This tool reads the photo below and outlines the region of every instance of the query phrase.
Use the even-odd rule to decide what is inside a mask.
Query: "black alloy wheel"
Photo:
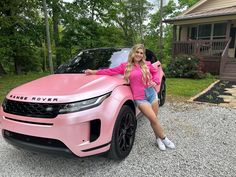
[[[159,97],[160,101],[159,106],[160,106],[164,105],[166,98],[166,84],[164,79],[163,78],[161,84],[160,88]]]
[[[108,153],[108,156],[113,159],[118,160],[124,159],[124,158],[128,156],[132,148],[134,141],[135,137],[135,133],[137,125],[137,121],[133,111],[132,110],[129,106],[125,105],[121,108],[121,109],[119,113],[113,130],[113,134],[111,143],[111,147]]]

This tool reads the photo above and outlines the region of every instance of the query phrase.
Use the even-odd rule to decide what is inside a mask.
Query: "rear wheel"
[[[128,156],[132,148],[134,142],[137,123],[136,117],[135,117],[134,113],[130,107],[126,105],[124,105],[121,109],[118,115],[113,131],[112,139],[111,143],[111,147],[108,153],[108,157],[113,158],[111,159],[119,160],[123,159]]]
[[[160,106],[164,105],[166,97],[166,84],[164,79],[163,78],[161,84],[160,88],[159,97],[160,101],[159,106]]]

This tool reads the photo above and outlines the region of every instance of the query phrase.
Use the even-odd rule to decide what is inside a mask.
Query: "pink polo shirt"
[[[129,79],[130,81],[130,87],[133,94],[134,101],[135,100],[143,100],[145,97],[145,91],[144,91],[148,86],[148,85],[143,83],[142,78],[142,74],[140,66],[137,64],[138,65],[134,65],[130,73]],[[104,69],[98,70],[96,74],[101,75],[108,75],[112,76],[113,75],[120,74],[124,75],[125,70],[126,68],[127,62],[125,62],[116,67],[107,69]],[[146,61],[146,65],[147,65],[150,71],[152,77],[151,80],[157,84],[159,85],[160,84],[160,80],[159,78],[157,69],[148,61]]]

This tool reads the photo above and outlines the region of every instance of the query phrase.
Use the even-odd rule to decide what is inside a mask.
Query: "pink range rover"
[[[35,80],[20,86],[10,91],[3,102],[0,108],[0,126],[4,139],[9,143],[17,147],[30,150],[47,152],[52,153],[62,152],[71,153],[81,157],[104,153],[109,157],[115,159],[122,159],[129,155],[132,148],[135,136],[136,126],[136,117],[139,112],[135,106],[130,88],[119,75],[115,76],[109,76],[93,75],[87,76],[82,72],[88,68],[95,69],[119,66],[120,63],[127,61],[130,48],[101,48],[81,51],[77,56],[66,63],[60,66],[54,74]],[[161,85],[157,88],[159,90],[160,105],[164,105],[166,89],[165,82],[165,77],[160,64],[153,52],[146,50],[147,60],[152,62],[154,66],[158,68],[161,80]]]

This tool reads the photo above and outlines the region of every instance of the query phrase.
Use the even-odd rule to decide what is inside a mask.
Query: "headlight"
[[[92,108],[97,106],[101,104],[106,98],[110,96],[110,93],[97,97],[85,100],[77,102],[69,103],[64,105],[60,108],[59,113],[62,114],[74,112],[80,111]]]

